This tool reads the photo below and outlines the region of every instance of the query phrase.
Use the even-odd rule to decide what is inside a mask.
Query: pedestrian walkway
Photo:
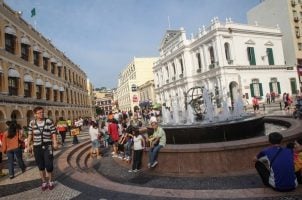
[[[54,190],[42,192],[40,188],[41,183],[37,169],[32,158],[27,160],[28,168],[24,174],[18,171],[15,178],[11,180],[8,177],[0,178],[0,199],[49,199],[53,200],[60,199],[102,199],[115,200],[130,199],[143,200],[196,199],[230,199],[253,200],[295,200],[302,199],[302,188],[300,185],[295,191],[284,193],[276,192],[269,188],[263,186],[260,179],[256,174],[254,170],[248,171],[238,174],[226,174],[209,177],[205,176],[197,177],[176,177],[160,176],[153,173],[149,169],[145,169],[136,173],[128,173],[130,166],[118,158],[112,158],[109,149],[103,149],[103,158],[99,159],[89,159],[88,154],[90,143],[87,131],[83,131],[79,137],[80,144],[72,145],[72,141],[68,138],[65,146],[55,153],[55,168],[56,186]],[[273,113],[279,115],[283,115],[282,111]],[[267,115],[273,114],[267,111]]]

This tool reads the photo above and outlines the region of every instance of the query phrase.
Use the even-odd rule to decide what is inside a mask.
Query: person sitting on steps
[[[298,185],[294,169],[294,161],[293,150],[288,148],[281,148],[281,142],[283,138],[281,134],[277,132],[269,133],[269,141],[272,145],[262,150],[254,159],[255,163],[255,167],[262,180],[263,184],[272,188],[277,191],[281,191],[284,192],[294,190]]]

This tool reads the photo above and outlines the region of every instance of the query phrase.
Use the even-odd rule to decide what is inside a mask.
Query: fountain
[[[186,94],[187,100],[187,104],[184,106],[188,109],[184,111],[180,111],[178,100],[174,99],[171,106],[173,117],[173,121],[169,115],[170,113],[167,108],[163,107],[162,110],[163,116],[163,121],[162,126],[166,132],[167,144],[193,144],[213,142],[217,142],[237,140],[255,137],[256,136],[263,135],[264,127],[264,121],[262,116],[258,117],[251,115],[247,115],[244,111],[243,101],[240,97],[234,102],[234,106],[231,111],[227,102],[227,95],[222,95],[222,108],[216,109],[213,103],[212,93],[207,89],[203,87],[196,87],[190,89]],[[185,117],[179,114],[180,113],[186,113]]]
[[[206,89],[200,87],[190,88],[186,94],[186,101],[185,110],[173,107],[179,104],[173,102],[171,110],[174,117],[172,121],[170,110],[163,108],[163,122],[161,125],[164,129],[166,133],[167,145],[160,151],[158,159],[159,163],[156,168],[148,172],[158,174],[170,176],[214,176],[227,173],[228,174],[233,173],[237,174],[249,172],[254,168],[253,158],[260,150],[269,145],[267,137],[264,133],[266,124],[276,124],[282,126],[277,130],[269,130],[282,132],[284,138],[283,140],[284,144],[301,136],[302,124],[297,120],[283,117],[281,116],[271,117],[244,113],[242,98],[235,99],[232,108],[229,102],[229,98],[224,91],[221,96],[215,96]],[[149,162],[147,152],[144,153],[143,160],[144,165]],[[215,99],[221,100],[218,107]],[[176,116],[177,124],[174,120]],[[182,116],[178,113],[184,113]]]

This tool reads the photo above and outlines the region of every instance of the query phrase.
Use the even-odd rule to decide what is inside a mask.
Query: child
[[[143,150],[145,146],[145,142],[142,136],[140,135],[139,130],[138,128],[134,128],[132,132],[133,134],[133,140],[134,144],[133,147],[134,151],[132,167],[128,172],[137,172],[141,169],[141,165],[142,161]]]

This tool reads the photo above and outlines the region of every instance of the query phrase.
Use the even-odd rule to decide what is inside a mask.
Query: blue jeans
[[[130,138],[126,143],[125,145],[124,143],[124,149],[125,155],[127,158],[127,156],[131,157],[131,151],[132,141]]]
[[[160,150],[163,146],[161,145],[157,145],[157,146],[150,148],[149,153],[149,162],[151,165],[157,160],[158,154]]]
[[[23,160],[22,155],[22,150],[20,148],[16,148],[18,149],[15,149],[7,151],[8,163],[9,175],[10,177],[14,177],[14,157],[15,155],[18,163],[18,164],[22,171],[25,170],[26,167]]]

